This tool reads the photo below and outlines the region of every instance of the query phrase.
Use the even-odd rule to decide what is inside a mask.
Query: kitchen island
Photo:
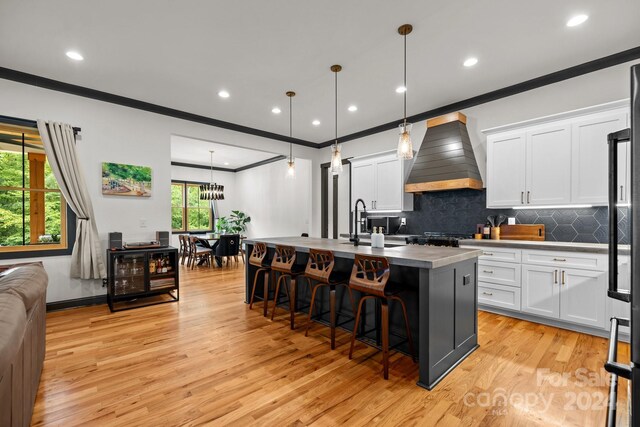
[[[418,352],[419,374],[418,385],[430,390],[477,347],[477,260],[481,250],[416,245],[375,248],[368,246],[356,246],[343,240],[297,237],[284,238],[246,239],[247,254],[250,254],[255,242],[264,242],[270,250],[267,258],[271,259],[276,245],[287,245],[296,247],[297,264],[306,265],[310,248],[333,251],[336,259],[334,270],[351,273],[355,254],[382,255],[389,260],[391,271],[391,280],[403,285],[402,297],[407,307],[411,332]],[[380,343],[380,326],[374,301],[367,301],[360,332],[363,340]],[[390,306],[390,331],[392,335],[391,346],[408,354],[402,314],[400,307]],[[309,287],[304,279],[299,279],[295,295],[297,308],[307,305],[310,298]],[[339,310],[345,319],[353,316],[352,308],[347,294],[339,293],[337,297]],[[246,263],[246,302],[249,301],[255,273],[258,268]],[[318,313],[326,312],[329,302],[325,292],[318,301]],[[350,333],[353,328],[353,320],[347,320],[339,324]],[[263,286],[257,286],[256,297],[263,297]],[[317,320],[326,324],[329,319],[327,313]],[[341,337],[342,343],[348,343],[348,337]]]

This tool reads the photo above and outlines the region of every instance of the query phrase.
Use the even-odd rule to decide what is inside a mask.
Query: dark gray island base
[[[297,254],[296,264],[306,265],[309,248],[332,250],[336,258],[335,271],[351,272],[355,253],[386,256],[391,266],[391,280],[402,284],[405,290],[400,294],[407,307],[411,332],[418,353],[419,373],[418,385],[430,390],[454,368],[478,347],[477,302],[477,257],[481,254],[481,250],[423,246],[406,246],[376,249],[365,246],[355,247],[345,241],[330,239],[292,237],[280,238],[246,239],[247,254],[251,253],[255,241],[266,243],[269,249],[268,259],[272,259],[275,244],[295,246]],[[374,301],[367,301],[358,339],[380,346],[380,316],[375,315],[379,308]],[[391,301],[389,318],[391,338],[390,346],[409,355],[402,312],[397,303]],[[347,293],[339,287],[337,291],[338,313],[338,325],[350,333],[353,329],[353,313]],[[320,297],[316,295],[317,304],[315,313],[321,313],[315,320],[325,324],[329,322],[328,308],[329,300],[328,292],[319,291]],[[309,286],[304,278],[299,278],[297,286],[296,307],[309,306],[310,296]],[[249,301],[255,273],[258,268],[246,263],[246,302]],[[340,344],[346,344],[351,339],[348,335],[337,333],[337,339]],[[260,282],[256,289],[256,301],[263,296],[263,287]],[[309,335],[329,333],[314,327]],[[304,321],[298,316],[296,320],[298,328],[304,327]],[[288,304],[283,296],[281,305],[288,309]],[[361,296],[355,292],[356,301]],[[308,313],[308,307],[301,310]]]

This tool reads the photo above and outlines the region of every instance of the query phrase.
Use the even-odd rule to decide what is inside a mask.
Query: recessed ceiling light
[[[402,86],[398,86],[400,87],[396,88],[396,92],[398,93],[402,93],[406,92],[406,87]]]
[[[222,90],[218,92],[218,96],[222,98],[227,98],[231,95],[226,90]]]
[[[471,58],[466,59],[463,64],[466,67],[471,67],[477,64],[478,63],[478,59],[474,57],[469,57]]]
[[[275,107],[270,111],[273,111],[271,112],[275,114],[279,114],[281,113],[281,109],[277,107]]]
[[[357,111],[358,109],[358,107],[354,105],[352,105],[348,107],[348,111],[353,112]]]
[[[67,57],[74,60],[78,61],[82,61],[84,59],[82,55],[79,53],[75,51],[67,51],[66,54]]]
[[[224,165],[227,166],[229,165],[229,162],[224,162]]]
[[[583,23],[588,20],[589,16],[585,14],[582,14],[571,17],[567,22],[566,25],[569,27],[574,27],[579,25]]]
[[[314,126],[318,126],[320,125],[320,121],[316,119],[317,120],[313,120],[312,123]]]

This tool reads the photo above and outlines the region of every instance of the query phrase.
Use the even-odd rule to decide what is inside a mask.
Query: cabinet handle
[[[527,191],[527,204],[530,204],[530,191]]]
[[[483,255],[492,256],[495,254],[488,252],[483,252]]]
[[[565,262],[568,260],[561,258],[553,258],[554,261]]]
[[[554,284],[557,284],[558,283],[558,279],[557,276],[558,270],[554,270]]]
[[[524,204],[524,191],[522,191],[521,194],[521,204]]]
[[[494,293],[488,292],[483,292],[484,295],[492,296],[493,294]]]
[[[492,270],[483,270],[484,274],[485,273],[493,274],[495,272]]]
[[[624,201],[624,189],[623,185],[620,185],[620,201]]]
[[[565,285],[566,283],[565,271],[563,269],[562,274],[562,285]]]

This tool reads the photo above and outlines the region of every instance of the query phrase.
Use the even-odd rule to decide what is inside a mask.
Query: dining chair
[[[195,268],[196,263],[200,264],[206,262],[209,267],[211,266],[211,258],[213,252],[211,248],[206,248],[202,246],[198,245],[199,239],[195,236],[189,236],[188,238],[190,250],[190,257],[188,263],[191,269]]]
[[[223,262],[226,259],[228,267],[230,262],[233,257],[237,261],[237,257],[239,253],[240,243],[240,234],[230,234],[228,235],[221,235],[219,240],[215,248],[215,256],[222,259]]]

